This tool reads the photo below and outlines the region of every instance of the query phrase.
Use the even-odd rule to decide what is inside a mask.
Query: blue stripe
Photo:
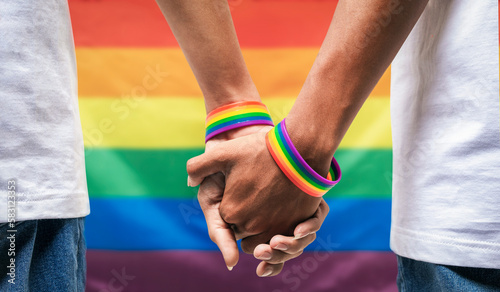
[[[133,198],[113,199],[93,198],[91,202],[91,213],[86,220],[86,232],[88,249],[130,250],[217,250],[216,245],[210,241],[203,215],[196,199],[167,199]],[[389,251],[390,210],[391,206],[390,199],[337,199],[326,199],[330,207],[330,212],[321,229],[318,233],[318,239],[307,249],[326,251]]]

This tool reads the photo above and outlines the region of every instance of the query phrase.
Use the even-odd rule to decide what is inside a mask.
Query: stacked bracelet
[[[266,125],[275,126],[270,116],[267,108],[263,103],[255,101],[243,101],[230,104],[217,108],[209,113],[206,119],[206,135],[205,142],[208,142],[210,139],[219,134],[230,130],[246,126],[255,125]]]
[[[340,181],[341,175],[341,170],[335,158],[332,159],[330,170],[326,179],[313,170],[304,160],[298,152],[292,142],[288,134],[284,120],[266,134],[266,144],[273,158],[283,172],[296,186],[309,195],[316,197],[321,197],[329,190]]]

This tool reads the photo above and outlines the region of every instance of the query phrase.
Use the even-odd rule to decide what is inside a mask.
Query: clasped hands
[[[236,240],[241,239],[241,248],[246,253],[252,254],[262,262],[258,265],[256,274],[263,277],[276,275],[281,272],[284,262],[300,255],[305,247],[315,240],[316,236],[315,232],[320,228],[329,210],[327,205],[323,199],[307,195],[298,188],[284,175],[271,156],[266,146],[265,135],[273,127],[267,126],[249,126],[221,134],[208,142],[205,153],[189,160],[187,164],[188,186],[199,186],[198,199],[206,220],[210,238],[219,247],[229,271],[237,264],[239,256]]]

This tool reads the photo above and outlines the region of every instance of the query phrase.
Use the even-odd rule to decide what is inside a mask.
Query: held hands
[[[220,248],[227,266],[231,269],[238,262],[238,251],[235,239],[242,239],[241,246],[246,253],[253,253],[259,259],[264,261],[257,267],[257,275],[268,276],[279,274],[285,261],[296,257],[301,254],[303,249],[315,239],[314,232],[318,230],[328,212],[328,207],[322,199],[309,196],[298,189],[279,169],[266,148],[265,135],[271,127],[265,126],[255,126],[237,130],[235,135],[225,134],[208,142],[206,153],[190,160],[187,166],[191,187],[201,183],[198,197],[207,221],[210,237]],[[280,235],[272,237],[277,234],[295,235],[297,239]],[[255,130],[255,134],[247,135]],[[270,241],[270,245],[262,244]]]
[[[257,246],[254,251],[254,256],[258,259],[263,261],[257,266],[257,275],[263,277],[276,275],[280,273],[285,262],[302,254],[303,249],[315,240],[316,236],[315,232],[319,230],[329,210],[328,206],[324,200],[322,200],[318,209],[314,215],[309,219],[299,224],[294,231],[294,236],[275,235],[267,245],[263,243]],[[230,270],[237,264],[239,256],[238,250],[234,233],[230,226],[220,217],[219,210],[220,203],[222,199],[224,189],[224,176],[219,173],[206,178],[200,187],[198,198],[206,219],[210,238],[215,242],[221,251],[226,264]]]
[[[257,266],[257,275],[262,276],[273,276],[279,274],[283,268],[284,262],[302,255],[303,249],[315,240],[316,236],[315,232],[319,230],[329,211],[329,208],[325,201],[322,199],[319,207],[315,214],[309,219],[297,226],[294,231],[294,237],[288,236],[276,235],[271,239],[269,244],[261,244],[256,247],[253,253],[256,258],[263,261]]]

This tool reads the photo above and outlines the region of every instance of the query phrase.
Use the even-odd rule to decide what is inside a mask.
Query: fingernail
[[[294,239],[300,239],[305,237],[309,235],[311,233],[304,233],[306,234],[301,234],[295,235]]]
[[[227,269],[230,271],[234,270],[233,269],[233,267],[227,266]]]
[[[271,254],[267,252],[264,252],[261,256],[257,257],[260,260],[264,260],[264,261],[272,259],[271,258]]]
[[[271,275],[272,273],[272,269],[268,269],[259,277],[267,277]]]
[[[193,184],[191,179],[188,175],[188,179],[187,183],[188,187],[193,187]]]
[[[288,246],[284,244],[281,243],[279,244],[275,247],[273,248],[275,249],[284,251],[288,249]]]

